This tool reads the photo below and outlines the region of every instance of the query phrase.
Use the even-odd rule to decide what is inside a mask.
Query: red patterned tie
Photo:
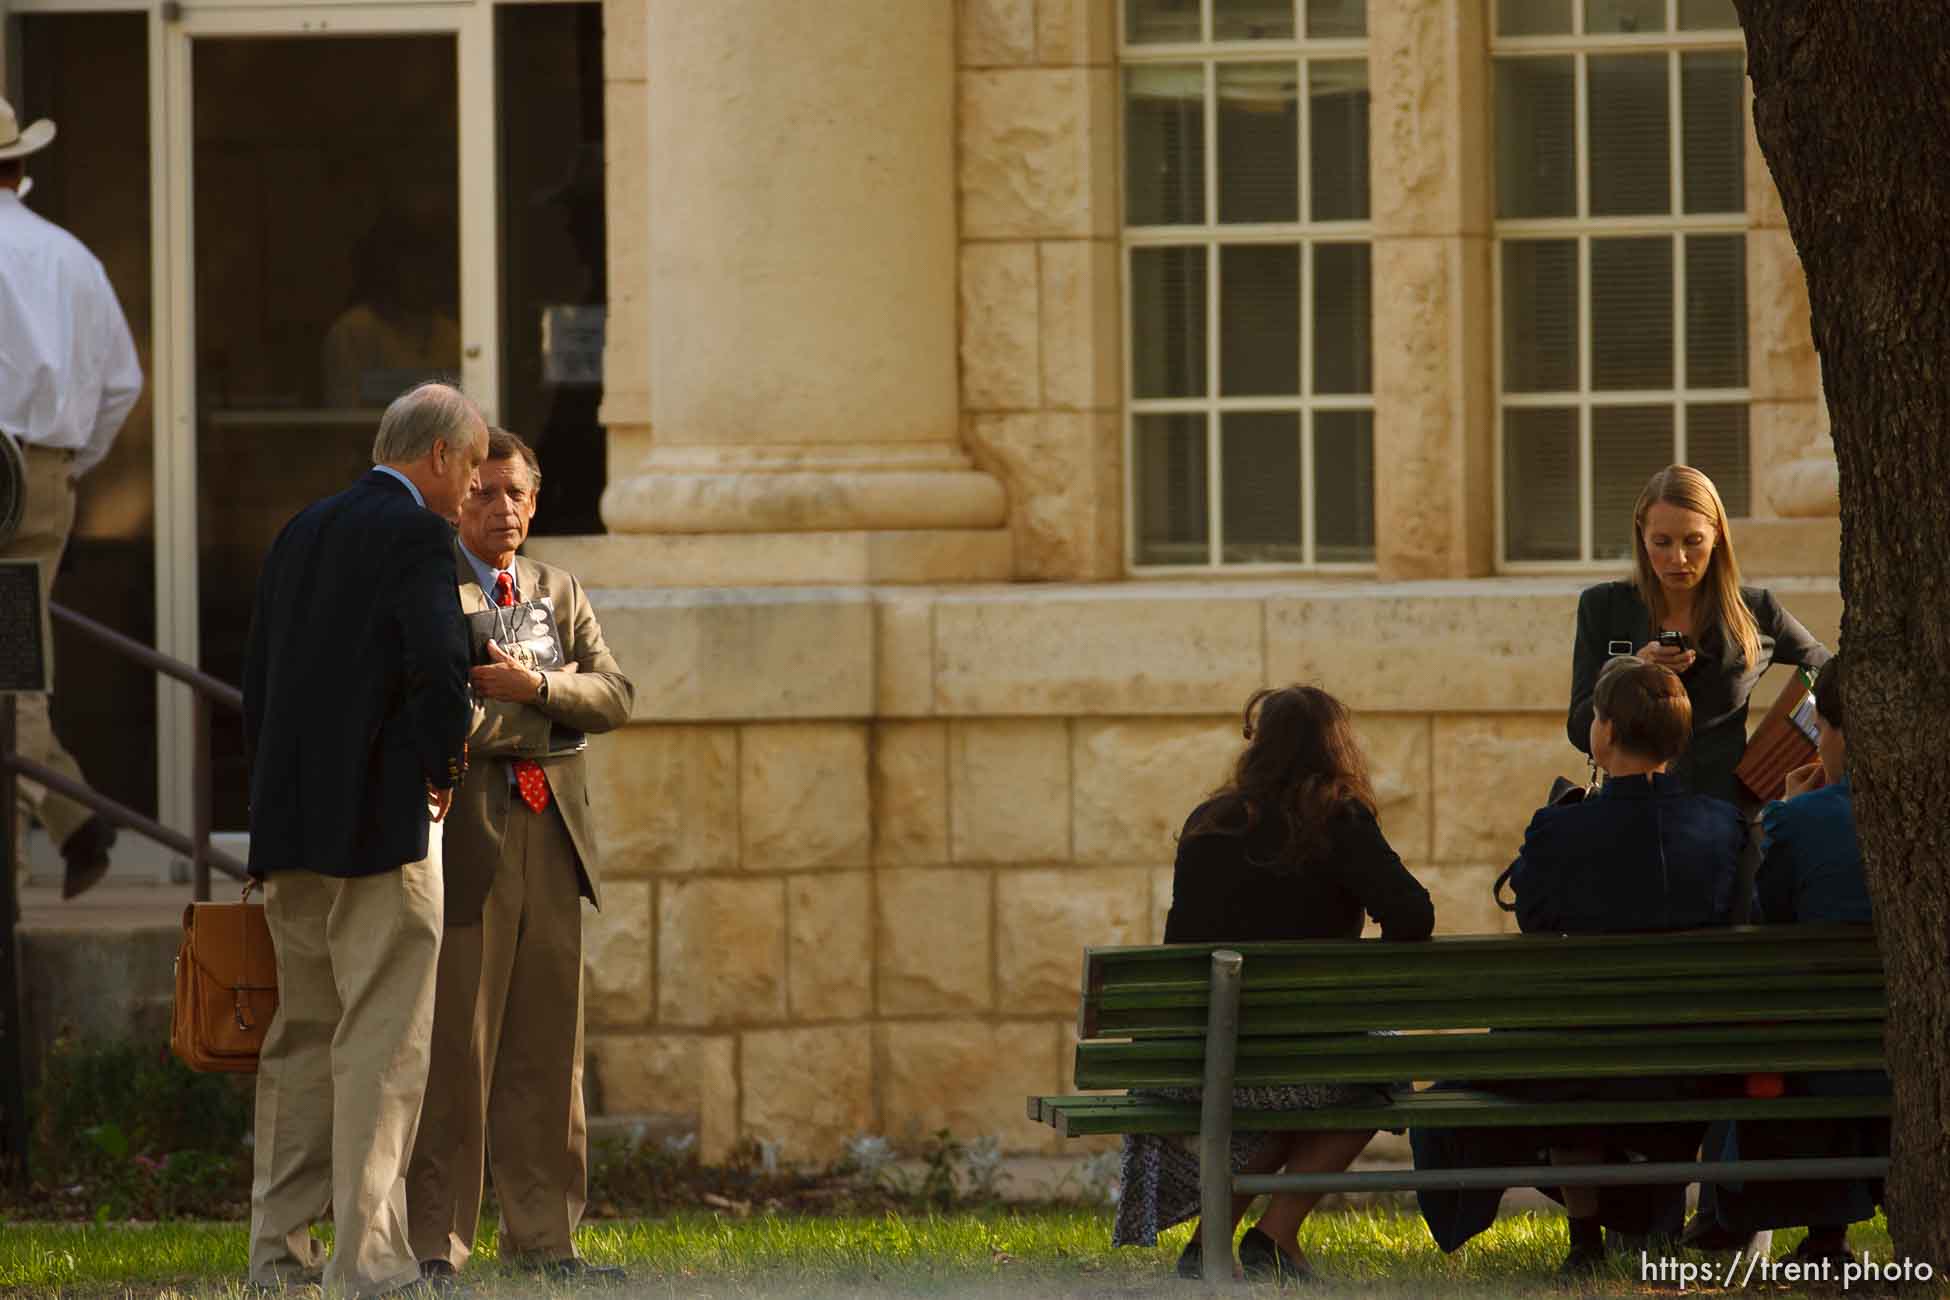
[[[522,799],[534,813],[540,814],[548,808],[551,796],[546,776],[540,765],[530,759],[517,759],[512,766]],[[497,606],[508,607],[515,605],[513,585],[510,574],[504,571],[497,574],[494,591],[494,599]]]

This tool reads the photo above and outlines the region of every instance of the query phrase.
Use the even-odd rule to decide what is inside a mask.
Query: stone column
[[[1747,256],[1749,339],[1751,516],[1735,527],[1743,571],[1760,577],[1837,574],[1839,559],[1838,473],[1821,385],[1820,362],[1813,344],[1806,282],[1767,163],[1755,137],[1750,104],[1746,124]]]
[[[1463,578],[1488,574],[1493,564],[1495,506],[1490,183],[1494,174],[1488,104],[1487,7],[1481,0],[1370,0],[1371,161],[1374,249],[1376,466],[1376,544],[1381,579]]]
[[[649,447],[649,326],[647,270],[649,197],[647,192],[648,128],[645,44],[646,0],[603,0],[605,103],[604,116],[607,292],[603,399],[600,418],[605,429],[609,480],[614,481],[631,471]]]
[[[958,431],[954,0],[824,0],[814,5],[762,0],[648,0],[641,55],[647,84],[649,229],[615,231],[619,245],[648,235],[648,449],[634,466],[617,465],[602,510],[611,533],[637,535],[633,545],[561,558],[637,586],[1008,578],[1011,564],[1003,487],[962,452]]]

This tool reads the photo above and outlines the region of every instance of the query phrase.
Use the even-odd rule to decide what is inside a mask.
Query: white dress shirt
[[[28,445],[75,452],[74,474],[84,474],[104,457],[142,389],[143,374],[123,312],[99,260],[70,234],[26,208],[12,190],[0,187],[0,429]]]
[[[509,576],[515,602],[520,603],[521,594],[512,563],[507,569],[499,569],[475,555],[463,542],[460,549],[476,575],[483,592],[490,604],[495,604],[495,592],[500,574],[505,573]]]

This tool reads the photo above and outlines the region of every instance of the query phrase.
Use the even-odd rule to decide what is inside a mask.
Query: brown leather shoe
[[[75,898],[100,882],[108,872],[110,863],[108,854],[117,837],[116,829],[101,816],[97,815],[89,818],[62,843],[61,850],[65,864],[62,892],[63,900]]]

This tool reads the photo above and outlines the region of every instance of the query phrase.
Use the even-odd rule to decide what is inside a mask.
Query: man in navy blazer
[[[276,953],[280,1002],[262,1050],[257,1085],[250,1269],[252,1283],[269,1286],[315,1280],[324,1261],[310,1224],[331,1206],[337,1242],[322,1278],[328,1290],[365,1298],[419,1283],[419,1270],[408,1240],[404,1176],[426,1085],[443,893],[439,826],[462,775],[470,713],[468,644],[454,581],[454,516],[486,452],[487,428],[476,406],[452,386],[426,383],[395,400],[382,417],[373,450],[374,468],[344,492],[309,506],[285,526],[265,560],[247,645],[243,693],[251,769],[249,872],[264,882],[266,918]]]

